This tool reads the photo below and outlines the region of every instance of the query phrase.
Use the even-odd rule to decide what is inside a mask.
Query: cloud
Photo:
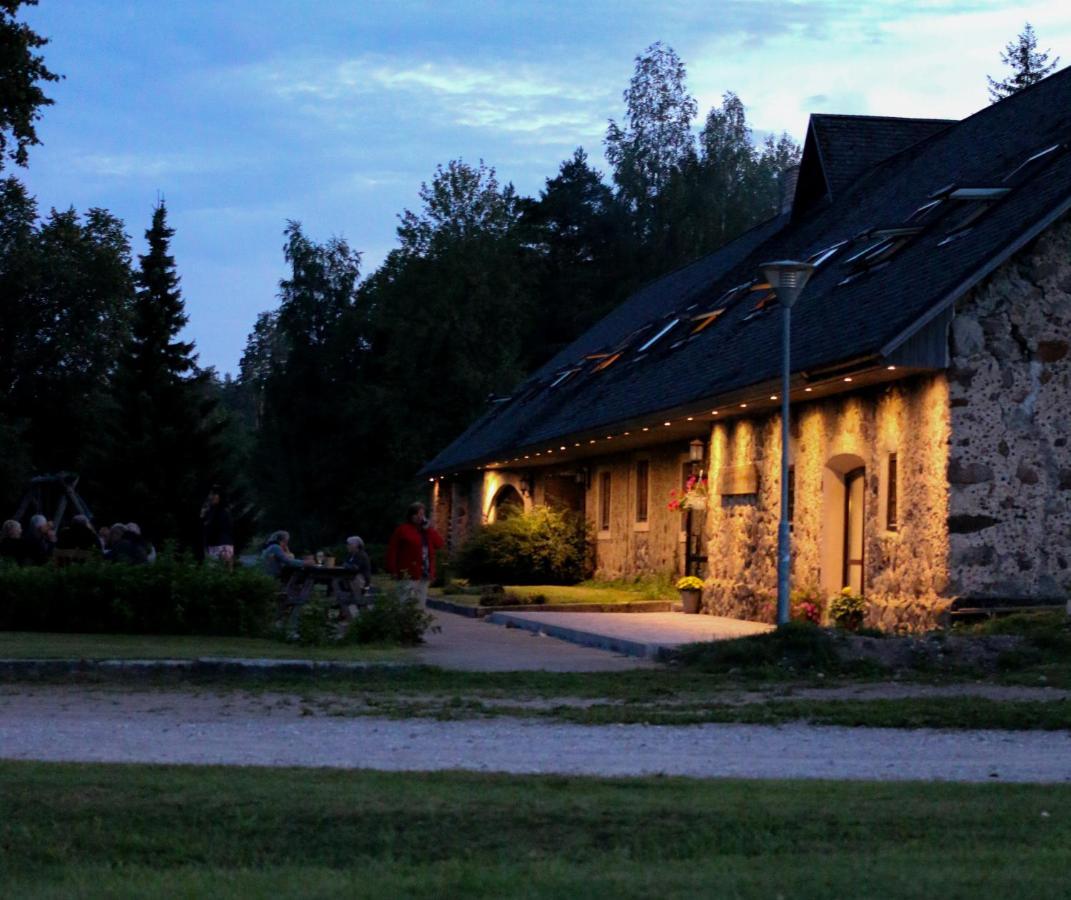
[[[557,135],[573,140],[600,135],[605,125],[605,109],[613,107],[616,90],[588,72],[569,71],[569,66],[518,65],[505,61],[492,61],[481,65],[448,61],[414,61],[372,55],[340,60],[311,59],[296,63],[258,64],[248,69],[243,76],[279,101],[319,120],[352,127],[388,110],[395,119],[422,120],[442,125],[494,131],[498,133],[514,132],[541,140]]]
[[[75,156],[75,165],[79,170],[96,176],[125,179],[132,178],[152,178],[219,171],[221,167],[204,157],[203,153],[185,154],[128,153],[94,153]]]

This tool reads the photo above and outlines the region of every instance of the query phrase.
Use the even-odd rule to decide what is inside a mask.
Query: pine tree
[[[218,437],[223,426],[214,409],[205,375],[198,370],[194,345],[178,338],[188,319],[169,245],[175,231],[167,225],[166,207],[161,201],[154,210],[151,227],[146,231],[149,252],[139,256],[131,335],[117,369],[112,450],[109,461],[108,496],[100,506],[122,519],[135,519],[155,542],[174,538],[187,547],[198,547],[198,506],[211,483],[225,479]]]
[[[1001,61],[1012,69],[1012,74],[1001,82],[987,76],[991,102],[996,103],[1043,79],[1055,69],[1059,61],[1059,56],[1049,62],[1049,50],[1037,52],[1037,37],[1030,23],[1026,23],[1024,31],[1019,34],[1016,40],[1008,43],[1001,55]]]

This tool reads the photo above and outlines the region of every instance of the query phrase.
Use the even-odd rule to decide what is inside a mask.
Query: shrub
[[[686,645],[669,654],[669,660],[697,672],[722,674],[736,672],[761,677],[782,678],[789,674],[812,671],[863,674],[881,669],[873,662],[844,660],[838,650],[842,637],[807,622],[791,622],[772,632],[730,640],[706,642]]]
[[[0,567],[0,630],[106,633],[234,635],[257,636],[269,633],[278,585],[275,580],[256,570],[238,568],[232,572],[215,565],[200,566],[163,557],[155,565],[130,566],[96,562],[59,568],[47,567]]]
[[[514,514],[486,526],[474,535],[460,551],[457,562],[460,573],[474,582],[517,584],[573,584],[590,575],[590,540],[587,522],[581,514],[538,506],[530,512]]]
[[[395,590],[387,590],[378,595],[374,604],[360,612],[344,637],[345,642],[363,643],[388,643],[412,646],[422,643],[426,632],[432,624],[433,618],[418,601],[410,597],[403,597]]]

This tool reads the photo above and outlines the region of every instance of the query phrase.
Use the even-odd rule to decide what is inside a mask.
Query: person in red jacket
[[[416,502],[409,506],[405,522],[397,526],[390,539],[387,550],[386,565],[388,572],[397,579],[409,578],[410,595],[422,603],[426,603],[429,583],[435,576],[435,553],[446,544],[442,537],[430,523],[424,503]]]

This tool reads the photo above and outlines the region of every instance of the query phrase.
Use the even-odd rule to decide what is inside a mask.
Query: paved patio
[[[607,648],[591,644],[582,646],[531,632],[489,624],[488,619],[477,619],[444,612],[432,612],[439,630],[425,635],[426,643],[413,651],[417,662],[455,670],[476,671],[508,671],[533,670],[567,672],[621,671],[655,665],[651,660],[635,655],[607,652]]]
[[[487,618],[492,623],[561,639],[573,643],[636,657],[657,658],[662,650],[675,648],[688,643],[736,638],[771,631],[773,626],[727,618],[703,615],[687,615],[672,612],[656,613],[512,613],[498,612]]]

